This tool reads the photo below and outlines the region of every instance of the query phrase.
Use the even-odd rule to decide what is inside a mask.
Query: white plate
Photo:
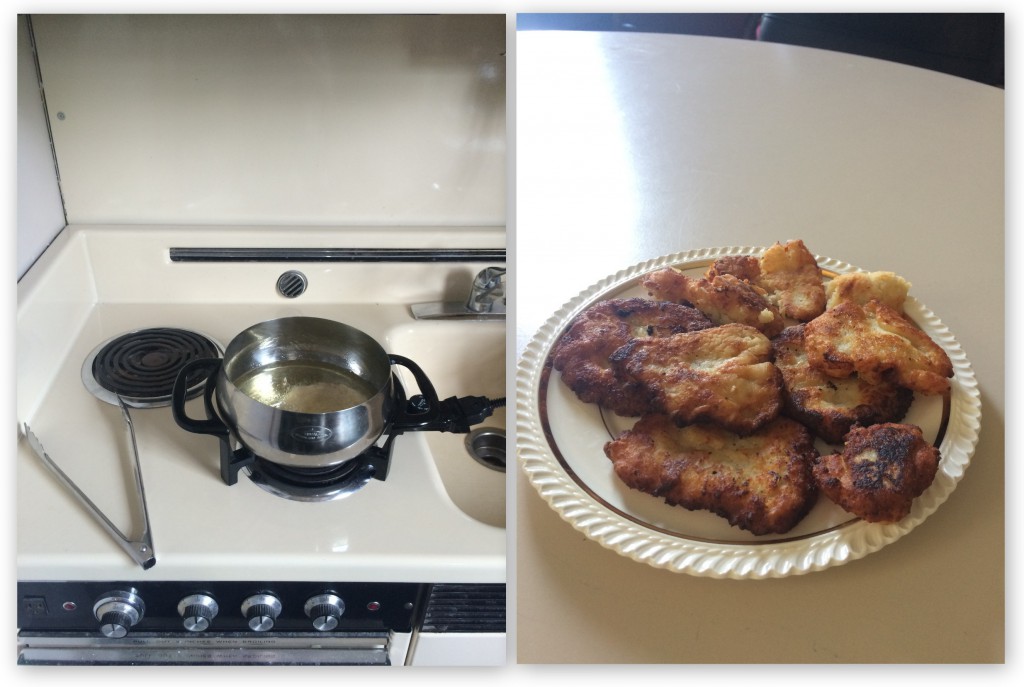
[[[955,370],[948,397],[916,397],[904,422],[917,424],[941,451],[941,462],[934,482],[914,503],[911,513],[898,523],[868,523],[850,515],[822,495],[809,515],[786,535],[757,536],[728,525],[727,521],[706,511],[691,511],[665,504],[661,499],[626,488],[616,477],[603,450],[604,444],[635,421],[604,413],[595,405],[581,402],[560,381],[549,360],[552,347],[575,316],[598,301],[647,294],[637,283],[643,274],[672,265],[696,277],[716,258],[727,255],[761,255],[763,247],[724,247],[698,250],[665,256],[636,265],[608,277],[579,294],[550,317],[527,346],[517,369],[517,449],[521,466],[538,492],[561,517],[594,541],[625,556],[659,568],[717,578],[752,579],[804,574],[858,559],[899,539],[921,523],[949,497],[967,468],[977,442],[980,425],[980,395],[971,366],[954,336],[928,308],[909,296],[904,311],[947,352]],[[825,276],[861,270],[832,258],[816,257]],[[820,451],[829,448],[819,441]]]

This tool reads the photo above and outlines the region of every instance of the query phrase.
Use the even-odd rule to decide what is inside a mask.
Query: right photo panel
[[[515,519],[516,661],[521,664],[802,664],[1003,663],[1005,659],[1005,230],[1003,14],[521,14],[515,32]]]

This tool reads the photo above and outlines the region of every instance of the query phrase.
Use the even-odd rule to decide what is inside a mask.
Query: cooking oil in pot
[[[349,370],[321,362],[299,361],[284,361],[250,371],[236,380],[234,384],[244,394],[261,403],[284,411],[313,414],[321,414],[335,412],[358,406],[366,402],[377,393],[377,389]]]

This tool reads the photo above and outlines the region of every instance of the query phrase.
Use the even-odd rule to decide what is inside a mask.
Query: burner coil
[[[132,331],[114,338],[97,349],[83,368],[83,379],[90,390],[103,400],[116,404],[118,395],[128,404],[135,407],[151,407],[169,405],[174,384],[179,371],[191,360],[220,357],[220,347],[206,336],[189,330],[162,327]],[[189,393],[187,397],[192,398],[202,393],[207,378],[200,370],[188,378]]]

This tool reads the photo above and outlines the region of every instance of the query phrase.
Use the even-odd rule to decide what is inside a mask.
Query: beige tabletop
[[[520,32],[516,38],[515,327],[517,358],[542,326],[564,303],[607,276],[650,258],[706,247],[761,246],[800,237],[814,253],[870,270],[892,270],[912,282],[911,294],[934,311],[960,342],[978,379],[982,404],[981,436],[969,468],[949,499],[909,534],[862,559],[803,575],[761,580],[714,579],[652,567],[608,549],[576,530],[543,500],[521,470],[515,471],[515,633],[519,663],[1000,662],[1004,660],[1004,93],[999,89],[897,64],[805,48],[708,37],[572,32]]]

